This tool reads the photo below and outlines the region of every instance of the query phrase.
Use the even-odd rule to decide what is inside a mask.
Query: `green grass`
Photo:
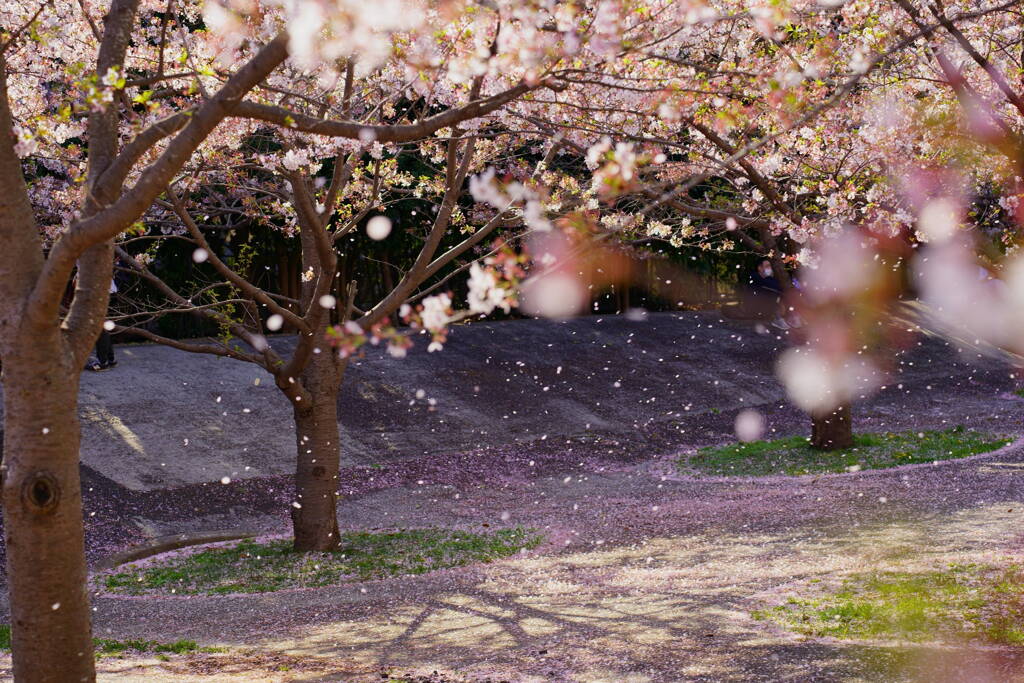
[[[93,639],[96,650],[97,656],[122,656],[130,652],[165,654],[186,654],[198,652],[209,653],[224,652],[226,648],[210,647],[199,647],[195,641],[189,640],[179,640],[172,643],[161,643],[149,640],[133,639],[123,641],[110,639]]]
[[[226,648],[210,647],[202,647],[192,640],[179,640],[172,643],[161,643],[156,641],[137,639],[121,640],[94,638],[93,641],[97,657],[106,656],[122,656],[130,652],[143,653],[156,653],[160,655],[172,654],[209,653],[225,652]],[[0,650],[9,651],[11,647],[11,627],[7,624],[0,624]]]
[[[1024,397],[1024,387],[1017,389],[1013,391],[1014,394],[1020,397]]]
[[[814,473],[854,471],[858,469],[879,469],[908,464],[959,458],[995,450],[1009,443],[1011,439],[980,432],[959,426],[947,430],[917,432],[860,434],[856,436],[853,448],[837,451],[823,451],[811,448],[806,438],[795,437],[703,448],[693,454],[683,456],[678,463],[681,470],[713,475],[760,476],[774,474],[800,475]]]
[[[1024,645],[1024,568],[1018,565],[999,567],[972,565],[951,565],[947,570],[922,573],[889,572],[859,575],[848,579],[837,593],[815,598],[791,598],[783,605],[753,613],[755,619],[775,621],[803,635],[836,637],[842,639],[895,639],[916,642],[937,640],[951,642],[971,641],[1007,645]]]
[[[101,584],[111,592],[138,594],[154,591],[163,593],[190,594],[256,593],[299,587],[314,587],[400,575],[415,574],[510,556],[522,549],[536,547],[543,539],[533,531],[517,528],[478,533],[440,529],[417,529],[392,532],[349,532],[342,535],[340,550],[328,553],[294,553],[289,539],[262,543],[246,540],[230,546],[222,546],[178,557],[163,563],[140,568],[129,565],[122,571],[101,577]]]

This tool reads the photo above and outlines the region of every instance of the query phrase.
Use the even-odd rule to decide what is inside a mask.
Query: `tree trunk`
[[[62,346],[59,340],[23,346],[25,351],[6,354],[4,374],[4,454],[2,490],[12,633],[13,675],[17,682],[93,681],[95,677],[84,551],[79,456],[80,431],[77,410],[79,368],[61,368]]]
[[[823,450],[837,450],[852,447],[853,443],[851,409],[849,404],[844,404],[832,411],[823,413],[812,413],[812,424],[811,447]]]
[[[337,403],[342,374],[332,351],[325,344],[322,353],[314,354],[302,377],[302,383],[307,389],[307,406],[302,401],[293,403],[297,445],[297,454],[295,479],[296,499],[291,511],[294,534],[294,550],[299,551],[324,551],[336,549],[339,543],[336,503],[340,462],[340,438],[337,414]]]

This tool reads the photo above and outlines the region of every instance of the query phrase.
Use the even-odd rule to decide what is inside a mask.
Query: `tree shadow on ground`
[[[528,573],[537,566],[520,567],[523,590],[515,591],[516,573],[496,582],[485,581],[419,597],[357,619],[314,627],[293,643],[277,643],[290,654],[329,661],[345,654],[366,668],[385,668],[400,678],[437,670],[468,680],[679,681],[795,681],[818,680],[913,681],[1024,681],[1024,650],[930,645],[888,645],[800,640],[749,618],[749,586],[737,586],[726,573],[711,581],[704,577],[700,590],[687,590],[689,562],[720,564],[729,558],[695,548],[681,569],[667,567],[668,575],[650,581],[636,565],[636,554],[603,553],[602,561],[583,567],[565,559],[547,559],[547,582],[531,582]],[[303,681],[346,680],[356,671],[344,663],[337,672],[298,679]],[[654,549],[653,565],[664,565],[665,555]]]
[[[735,533],[708,527],[703,534],[657,537],[615,546],[550,529],[551,544],[571,539],[574,550],[525,556],[416,576],[277,593],[148,600],[109,597],[98,600],[97,625],[105,637],[188,638],[232,646],[230,658],[210,661],[211,669],[259,653],[305,663],[277,681],[380,680],[382,670],[408,680],[437,671],[453,680],[662,681],[1024,681],[1024,649],[805,640],[751,617],[751,611],[851,573],[895,569],[917,571],[1004,553],[1018,554],[1020,521],[1019,504],[994,503],[953,513],[825,530]],[[218,680],[234,680],[223,667]]]
[[[627,603],[610,597],[594,602],[547,600],[519,601],[486,591],[474,591],[429,600],[395,618],[385,630],[366,626],[348,631],[346,645],[401,680],[412,680],[428,671],[443,671],[454,680],[480,681],[557,680],[590,681],[781,681],[836,680],[981,683],[1024,681],[1024,651],[930,645],[885,646],[836,642],[769,642],[741,629],[721,632],[722,620],[702,615],[701,604],[665,595],[630,596]],[[330,660],[339,654],[329,641],[311,638],[301,650],[288,650],[292,654]],[[293,679],[299,681],[352,680],[354,670],[343,664],[339,669]],[[457,670],[444,665],[458,661]]]

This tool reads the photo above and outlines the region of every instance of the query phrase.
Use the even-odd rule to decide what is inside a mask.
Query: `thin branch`
[[[231,358],[256,364],[262,366],[262,360],[256,356],[226,344],[201,344],[193,342],[187,342],[162,336],[143,328],[115,325],[114,333],[126,332],[138,335],[150,341],[173,348],[193,353],[201,353]]]
[[[211,247],[203,234],[192,218],[181,199],[173,189],[169,187],[167,193],[171,200],[170,206],[183,223],[197,245],[207,252],[207,261],[235,287],[256,301],[266,306],[271,312],[282,316],[287,322],[303,331],[308,331],[308,327],[303,319],[286,308],[279,305],[265,291],[253,284],[237,273],[224,263]]]
[[[416,141],[431,135],[439,129],[456,125],[461,122],[487,115],[524,94],[542,87],[553,87],[546,82],[540,85],[521,84],[496,95],[472,102],[462,107],[452,109],[412,124],[383,125],[373,124],[361,124],[357,122],[321,119],[290,111],[282,107],[241,101],[234,109],[231,115],[264,121],[297,131],[333,137],[341,137],[355,139],[370,139],[380,142],[402,143]]]

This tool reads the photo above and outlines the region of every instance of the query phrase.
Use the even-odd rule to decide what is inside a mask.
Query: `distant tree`
[[[679,11],[692,15],[687,27],[637,46],[599,72],[588,62],[566,82],[570,85],[547,110],[532,113],[532,123],[566,136],[562,145],[585,157],[593,173],[588,219],[598,234],[631,244],[655,244],[752,253],[771,261],[788,305],[802,306],[811,325],[791,336],[808,343],[783,355],[782,374],[811,418],[811,443],[826,450],[852,444],[851,403],[880,382],[886,361],[881,354],[868,364],[861,352],[889,311],[875,311],[852,324],[838,313],[852,316],[905,291],[881,273],[855,297],[825,293],[860,281],[836,282],[842,263],[825,264],[813,277],[821,246],[855,227],[868,228],[863,237],[880,243],[880,262],[891,269],[905,267],[907,250],[918,238],[915,224],[922,196],[934,177],[918,170],[954,153],[965,128],[962,117],[951,114],[962,100],[970,117],[978,109],[972,87],[1011,121],[1020,100],[1005,78],[990,73],[997,62],[1006,74],[1016,69],[1019,2],[941,4],[906,0],[829,3],[810,1],[766,4],[727,0],[713,3],[681,3]],[[788,269],[800,265],[818,293],[793,298]],[[965,89],[950,64],[974,63]],[[989,156],[977,175],[989,183],[998,173]],[[979,41],[974,50],[965,46],[965,33]],[[1002,147],[1016,135],[989,138]],[[859,263],[860,252],[847,252],[850,264]],[[811,362],[788,363],[798,352]]]

